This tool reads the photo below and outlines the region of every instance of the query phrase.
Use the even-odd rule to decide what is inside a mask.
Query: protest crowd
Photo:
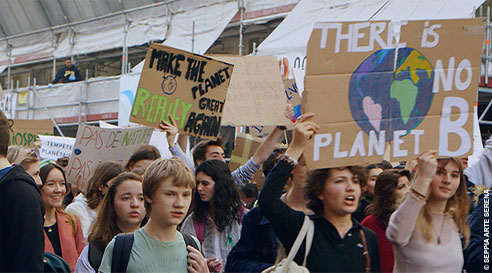
[[[33,147],[10,145],[16,120],[9,119],[0,109],[0,272],[174,272],[206,273],[214,272],[489,272],[489,193],[492,188],[492,135],[488,138],[473,164],[467,165],[472,152],[470,139],[473,114],[464,108],[474,104],[473,84],[478,82],[478,74],[461,83],[460,73],[448,88],[443,76],[426,68],[423,55],[406,47],[396,53],[378,44],[384,42],[379,36],[371,43],[383,47],[373,63],[393,68],[399,54],[408,59],[397,61],[404,68],[406,60],[419,60],[423,68],[395,72],[386,100],[402,105],[411,101],[411,89],[397,86],[414,81],[417,88],[411,112],[403,106],[388,114],[380,109],[376,119],[373,110],[385,103],[365,90],[382,88],[384,75],[374,75],[368,82],[355,76],[349,79],[331,79],[333,66],[350,65],[358,41],[334,45],[334,39],[320,36],[336,32],[320,23],[311,36],[302,102],[285,101],[275,115],[286,122],[265,125],[262,137],[252,137],[252,127],[237,126],[235,138],[223,139],[219,134],[222,118],[238,109],[228,109],[229,93],[240,66],[231,59],[212,58],[157,44],[150,45],[130,115],[134,126],[105,128],[80,123],[76,137],[69,145],[37,141]],[[68,57],[53,81],[71,84],[82,79],[79,71]],[[149,143],[154,132],[166,134],[162,143],[172,156],[162,156],[160,150]],[[478,29],[479,20],[457,21],[462,32]],[[483,35],[475,30],[470,36],[475,50],[480,47]],[[441,22],[443,42],[454,27],[451,22]],[[326,99],[326,90],[334,91],[347,90],[345,96]],[[424,88],[432,95],[424,112],[421,107]],[[473,68],[479,61],[479,49],[471,58]],[[61,149],[69,149],[69,154],[49,159],[44,155],[63,155]],[[469,71],[460,63],[456,54],[457,71]],[[422,52],[433,57],[430,46],[422,46]],[[317,58],[322,50],[338,53]],[[361,76],[367,59],[363,63],[355,67]],[[350,81],[350,88],[340,86]],[[463,116],[468,122],[459,123]]]
[[[490,176],[466,176],[464,160],[457,158],[436,158],[436,151],[425,151],[405,166],[394,166],[386,161],[365,166],[342,166],[308,171],[303,153],[306,144],[320,127],[310,119],[315,115],[307,113],[299,117],[294,126],[292,140],[287,148],[277,148],[277,142],[286,128],[280,126],[275,128],[245,164],[231,173],[227,165],[221,140],[202,140],[194,147],[192,160],[182,152],[186,148],[174,143],[178,130],[175,122],[162,121],[160,127],[168,136],[173,158],[161,159],[158,151],[150,145],[139,146],[124,166],[115,161],[100,162],[86,181],[76,189],[68,183],[64,167],[52,160],[40,160],[35,150],[8,146],[11,124],[1,112],[0,119],[0,171],[1,219],[7,219],[1,227],[1,271],[43,272],[47,253],[55,254],[66,262],[70,272],[260,272],[275,265],[277,259],[285,258],[294,247],[293,260],[313,272],[426,272],[483,272],[484,240],[482,233],[484,201],[488,198],[487,187],[474,185],[490,185]],[[258,198],[243,198],[242,189],[255,182],[250,180],[260,168],[266,178]],[[487,142],[483,160],[491,160],[492,139]],[[308,229],[309,243],[297,240],[299,232]],[[476,173],[492,174],[491,166],[483,165]],[[292,115],[291,107],[285,114]],[[471,180],[472,177],[488,181]]]

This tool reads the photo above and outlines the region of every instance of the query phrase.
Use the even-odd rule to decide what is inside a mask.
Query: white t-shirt
[[[68,205],[65,210],[66,212],[74,214],[79,218],[81,225],[85,242],[87,242],[90,231],[91,226],[97,217],[97,211],[92,209],[88,206],[86,197],[81,193],[75,197],[74,202]]]

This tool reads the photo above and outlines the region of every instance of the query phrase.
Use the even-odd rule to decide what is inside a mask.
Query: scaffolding
[[[14,63],[9,55],[10,60],[7,69],[7,88],[4,93],[7,97],[0,101],[0,109],[4,110],[9,118],[24,119],[51,119],[59,134],[64,135],[57,123],[71,124],[86,123],[92,121],[87,118],[93,115],[99,114],[104,118],[111,117],[111,119],[117,118],[119,95],[119,81],[121,76],[116,76],[93,78],[89,78],[87,69],[85,80],[77,83],[57,84],[53,86],[38,86],[36,78],[28,78],[28,86],[19,88],[19,81],[15,86],[11,73],[11,68],[45,62],[52,62],[51,73],[56,74],[56,57],[34,59],[19,63]],[[116,16],[125,16],[125,25],[123,38],[123,47],[121,51],[121,65],[120,74],[139,74],[131,71],[128,59],[128,19],[126,18],[129,13],[179,1],[180,0],[169,0],[150,5],[94,18],[78,22],[7,37],[0,39],[2,41],[34,35],[43,32],[53,32],[60,29],[69,28],[72,38],[73,26],[88,23]],[[238,27],[239,42],[237,46],[240,55],[244,55],[243,36],[246,23],[255,24],[256,19],[246,12],[244,0],[237,0],[237,19],[233,19],[227,27],[232,28]],[[281,13],[269,12],[260,12],[266,19],[272,20],[285,17],[289,11],[283,9]],[[192,51],[196,50],[195,21],[193,21],[192,33],[190,38]],[[105,84],[108,86],[98,92],[93,90],[97,84]],[[54,93],[69,99],[61,101],[53,98]],[[296,4],[289,4],[285,8],[292,9]],[[109,90],[112,90],[104,96],[97,95]],[[113,109],[116,111],[108,113],[107,109]],[[99,111],[104,107],[106,111]],[[73,38],[69,41],[73,43]]]
[[[489,79],[491,64],[492,59],[490,42],[491,38],[492,23],[491,22],[490,6],[486,6],[486,31],[484,45],[484,53],[482,57],[483,65],[481,74],[483,74],[477,96],[477,102],[479,102],[481,97],[484,97],[486,101],[490,97],[491,97],[484,110],[481,114],[478,119],[480,125],[492,125],[492,120],[485,120],[486,116],[492,115],[492,112],[489,113],[492,107],[492,87],[489,83]],[[484,8],[482,5],[479,10],[479,17],[483,17],[484,13]]]

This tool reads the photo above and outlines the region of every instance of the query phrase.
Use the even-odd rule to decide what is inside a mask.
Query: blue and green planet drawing
[[[395,64],[395,57],[396,49],[383,49],[375,52],[363,61],[351,76],[349,90],[349,102],[352,116],[362,130],[367,134],[371,131],[375,131],[379,135],[380,131],[385,131],[385,141],[391,141],[393,137],[393,131],[400,130],[406,130],[407,134],[421,123],[429,111],[433,97],[432,93],[434,74],[433,67],[427,58],[417,50],[406,47],[399,48]]]

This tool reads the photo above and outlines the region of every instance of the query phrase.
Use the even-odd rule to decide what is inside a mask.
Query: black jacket
[[[357,208],[355,212],[353,214],[352,212],[352,217],[356,219],[358,222],[362,222],[367,215],[366,216],[365,210],[368,205],[372,202],[367,196],[363,195],[363,196],[360,200]]]
[[[255,207],[244,216],[242,223],[241,235],[240,239],[232,249],[228,256],[225,272],[260,272],[274,264],[277,254],[277,240],[272,226],[266,217],[264,217],[259,207]]]
[[[0,272],[43,272],[44,240],[43,228],[44,218],[44,206],[40,192],[34,181],[25,171],[21,166],[16,165],[2,178],[0,178]]]
[[[337,230],[328,220],[323,217],[317,215],[313,215],[309,217],[314,221],[315,227],[313,242],[308,256],[306,265],[310,272],[365,272],[365,256],[363,256],[363,251],[359,229],[363,231],[365,235],[371,264],[371,272],[381,272],[377,238],[376,234],[368,228],[362,227],[354,218],[352,227],[347,233],[344,238],[340,238]],[[272,225],[276,234],[288,253],[296,238],[304,220],[304,213],[292,209],[280,200],[282,190],[293,168],[285,160],[280,160],[278,164],[273,168],[267,177],[258,199],[260,208]],[[302,264],[305,246],[303,242],[296,256],[295,261],[298,265]]]
[[[69,69],[65,64],[62,68],[61,67],[58,71],[52,83],[53,84],[55,84],[61,79],[63,83],[65,83],[77,81],[81,81],[82,79],[79,69],[74,65],[72,64]],[[74,76],[76,80],[70,80],[70,76]]]
[[[465,256],[465,262],[464,266],[467,272],[489,272],[491,264],[489,254],[485,260],[484,252],[485,240],[490,238],[490,211],[485,209],[485,200],[489,204],[490,189],[488,194],[480,196],[480,199],[472,214],[469,217],[469,225],[471,233],[470,244],[464,252]],[[484,224],[487,223],[487,229],[484,229]],[[486,264],[489,269],[487,270]]]

